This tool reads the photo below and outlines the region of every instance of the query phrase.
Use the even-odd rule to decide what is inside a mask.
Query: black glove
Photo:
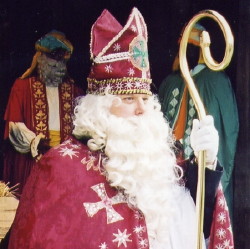
[[[47,139],[41,138],[37,148],[38,152],[38,154],[44,154],[52,147],[49,145],[50,139]]]

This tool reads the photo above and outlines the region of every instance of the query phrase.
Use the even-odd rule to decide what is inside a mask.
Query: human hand
[[[38,145],[37,149],[39,154],[44,154],[52,147],[49,145],[50,139],[41,138]]]
[[[207,165],[212,165],[216,162],[219,144],[219,138],[218,133],[214,125],[214,120],[212,116],[211,115],[207,115],[203,120],[199,121],[198,119],[194,119],[193,121],[193,125],[191,133],[190,138],[191,147],[193,148],[195,156],[197,157],[199,152],[202,151],[206,151],[206,156],[205,160]]]
[[[44,135],[40,133],[32,140],[30,145],[30,149],[32,156],[32,157],[36,158],[38,156],[43,154],[50,148],[49,143],[49,139],[45,139],[45,137]]]

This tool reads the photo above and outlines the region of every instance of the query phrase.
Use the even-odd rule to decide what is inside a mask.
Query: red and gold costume
[[[9,248],[27,249],[36,248],[51,249],[68,248],[80,249],[101,248],[105,249],[110,248],[148,248],[147,232],[145,222],[143,216],[138,210],[128,206],[126,198],[122,193],[111,187],[102,173],[103,169],[99,164],[99,159],[101,155],[97,152],[91,152],[87,146],[75,140],[68,140],[58,147],[52,149],[35,165],[22,195],[18,212],[11,232],[11,236]]]
[[[46,93],[46,86],[35,77],[32,77],[24,79],[17,79],[12,88],[5,114],[6,125],[5,132],[5,139],[7,139],[9,134],[9,122],[24,122],[28,129],[32,131],[37,135],[41,133],[45,135],[45,138],[49,138],[48,111],[48,105]],[[12,185],[20,183],[19,190],[21,191],[24,183],[25,183],[31,169],[35,162],[30,153],[23,154],[16,151],[11,146],[5,151],[4,172],[4,180]],[[59,93],[60,133],[60,142],[65,141],[72,132],[73,124],[72,126],[73,102],[76,97],[80,95],[81,91],[73,82],[73,81],[69,79],[59,85],[58,89]]]

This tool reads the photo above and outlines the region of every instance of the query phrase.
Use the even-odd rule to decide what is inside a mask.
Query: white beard
[[[160,112],[154,110],[141,116],[130,118],[118,118],[114,116],[110,116],[110,124],[107,133],[107,138],[105,153],[109,159],[105,164],[105,168],[108,174],[108,178],[112,186],[124,189],[125,193],[129,195],[131,203],[142,211],[145,217],[151,248],[177,248],[172,246],[176,243],[173,242],[172,229],[180,215],[179,211],[180,199],[185,198],[186,192],[178,183],[179,175],[182,172],[176,164],[176,159],[171,146],[172,140],[169,134],[169,127]],[[192,203],[192,214],[194,207]]]
[[[74,121],[75,126],[74,133],[77,137],[86,136],[93,137],[88,141],[88,145],[91,150],[97,150],[104,149],[108,159],[103,162],[107,173],[107,177],[112,186],[124,189],[125,193],[129,196],[130,203],[142,211],[145,217],[150,245],[150,249],[195,249],[196,227],[195,207],[189,192],[182,186],[178,183],[179,177],[177,173],[183,173],[176,164],[176,159],[172,148],[173,140],[170,134],[171,132],[167,123],[164,118],[157,100],[151,98],[146,111],[143,115],[130,118],[119,118],[110,114],[108,111],[115,96],[100,96],[88,95],[82,98],[78,108],[74,111],[76,117]]]

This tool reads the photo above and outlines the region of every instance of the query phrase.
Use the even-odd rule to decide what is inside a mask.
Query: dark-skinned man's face
[[[57,86],[62,83],[64,77],[67,71],[66,62],[66,60],[62,57],[64,56],[58,57],[54,57],[48,54],[43,53],[39,58],[38,61],[38,74],[41,81],[47,85],[45,86]]]

